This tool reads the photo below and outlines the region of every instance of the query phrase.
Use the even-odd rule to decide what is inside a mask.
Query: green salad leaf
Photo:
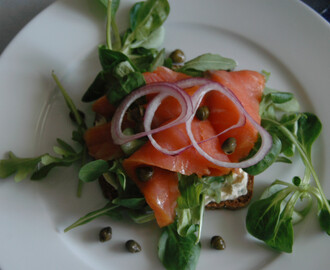
[[[126,54],[130,54],[130,49],[140,47],[144,43],[153,38],[152,33],[159,28],[160,28],[167,18],[170,11],[169,4],[167,0],[148,0],[144,2],[136,4],[133,8],[130,14],[130,23],[131,27],[124,36],[122,51]]]
[[[146,202],[144,197],[140,198],[116,198],[111,202],[117,205],[123,206],[130,209],[141,209],[146,206]]]
[[[217,54],[206,53],[199,56],[191,60],[186,62],[183,66],[178,69],[179,72],[181,72],[194,76],[202,76],[202,73],[209,70],[233,70],[236,66],[236,62],[232,59],[223,57]]]
[[[161,261],[167,270],[192,270],[196,269],[196,267],[200,254],[201,244],[196,242],[197,238],[194,232],[190,232],[189,234],[184,237],[180,236],[177,232],[175,223],[164,228],[158,244],[158,255]]]
[[[97,180],[100,176],[108,171],[109,167],[108,163],[106,161],[102,160],[95,160],[86,164],[82,167],[81,168],[79,172],[79,179],[80,179],[84,182],[89,182]]]
[[[323,230],[329,235],[330,235],[330,214],[328,210],[324,205],[319,212],[318,216],[320,225]],[[330,200],[328,200],[328,203],[330,203]]]
[[[9,158],[0,161],[0,178],[6,178],[15,173],[16,173],[15,180],[17,182],[21,181],[36,170],[37,166],[41,160],[41,156],[34,158],[21,158],[17,157],[14,153],[10,152],[9,153]]]
[[[277,134],[272,134],[272,139],[273,143],[271,148],[264,158],[256,164],[247,168],[244,168],[244,171],[251,175],[257,175],[261,173],[271,166],[274,162],[278,162],[278,158],[282,148],[282,143],[280,139],[275,135]],[[250,153],[247,158],[248,158],[254,155],[258,150],[260,148],[261,142],[260,137],[259,139]]]

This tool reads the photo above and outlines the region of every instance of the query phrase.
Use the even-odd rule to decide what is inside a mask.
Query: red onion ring
[[[245,168],[254,165],[264,158],[270,149],[272,145],[272,138],[269,133],[256,122],[246,111],[240,102],[234,94],[228,89],[216,82],[212,82],[203,86],[197,90],[192,98],[194,106],[194,112],[186,124],[186,129],[189,137],[193,145],[198,152],[202,156],[214,164],[221,167],[234,168]],[[231,162],[224,162],[216,159],[207,154],[199,145],[196,141],[193,134],[191,129],[191,125],[193,118],[202,99],[206,93],[211,91],[217,91],[223,94],[229,98],[236,106],[239,110],[251,123],[256,129],[261,137],[262,141],[261,146],[256,154],[251,158],[247,160],[240,162],[233,163]]]
[[[180,88],[174,84],[168,83],[152,83],[135,90],[124,99],[121,103],[116,110],[114,115],[112,119],[111,130],[111,135],[115,144],[119,144],[120,145],[128,142],[166,129],[187,121],[192,113],[193,109],[191,99],[189,95],[184,91]],[[125,135],[122,131],[121,127],[124,116],[130,105],[140,97],[161,92],[161,96],[156,96],[147,109],[145,115],[144,124],[147,129],[146,131],[131,135]],[[172,96],[178,100],[180,104],[182,109],[181,113],[178,118],[167,124],[151,130],[150,128],[152,119],[154,114],[161,102],[161,100],[168,96]]]
[[[193,77],[193,78],[184,79],[180,81],[176,82],[176,85],[181,88],[183,89],[188,88],[199,85],[201,86],[206,84],[209,83],[213,82],[214,81],[204,78]]]

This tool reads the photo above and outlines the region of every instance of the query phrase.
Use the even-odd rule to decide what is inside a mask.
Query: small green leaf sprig
[[[93,82],[87,90],[82,99],[85,102],[93,101],[106,94],[110,103],[116,105],[127,95],[135,89],[144,85],[145,81],[142,72],[154,70],[158,66],[164,63],[164,50],[158,51],[157,49],[163,41],[164,37],[164,31],[161,26],[167,18],[170,10],[167,0],[151,0],[136,3],[131,9],[129,15],[129,27],[122,36],[119,33],[115,18],[120,1],[101,1],[107,8],[107,18],[106,45],[99,46],[99,57],[102,69],[98,74]],[[112,41],[112,32],[114,37],[114,41]]]
[[[293,225],[301,221],[308,213],[312,207],[313,197],[318,201],[318,218],[322,229],[329,234],[330,230],[330,207],[312,163],[312,145],[321,133],[322,125],[317,116],[311,113],[298,113],[299,105],[292,93],[280,92],[267,88],[264,93],[262,101],[260,105],[260,114],[262,118],[262,125],[273,137],[273,147],[264,160],[253,166],[245,169],[249,174],[256,175],[264,171],[272,164],[277,161],[291,163],[291,159],[296,150],[305,166],[303,178],[296,176],[292,179],[292,184],[279,180],[274,181],[264,192],[260,199],[252,203],[249,208],[246,219],[246,226],[249,233],[261,240],[274,249],[285,252],[291,253],[294,241]],[[303,208],[298,210],[296,206],[300,198],[306,201]],[[315,186],[311,182],[312,176],[314,180]]]
[[[94,160],[82,166],[79,172],[79,179],[86,183],[96,181],[99,177],[103,176],[109,184],[111,184],[117,190],[118,196],[107,203],[104,207],[88,213],[76,221],[65,229],[66,232],[72,229],[90,222],[97,218],[105,216],[109,216],[116,219],[121,219],[125,215],[129,216],[134,222],[139,224],[148,222],[154,220],[154,213],[146,203],[145,199],[137,187],[127,175],[122,166],[122,160],[118,159],[119,160],[114,160],[110,163],[103,160]]]
[[[76,151],[73,146],[61,139],[57,138],[57,145],[53,147],[53,150],[58,156],[51,155],[47,153],[41,155],[37,157],[22,158],[17,156],[12,152],[9,152],[7,159],[0,160],[0,178],[6,178],[15,173],[14,181],[19,182],[30,176],[30,179],[35,181],[44,179],[53,168],[58,167],[67,167],[78,161],[85,162],[87,154],[86,147],[83,137],[83,135],[86,129],[86,125],[84,120],[67,92],[63,87],[53,71],[52,76],[58,87],[69,109],[70,113],[73,117],[74,121],[77,125],[77,129],[72,132],[72,140],[78,144],[80,149]],[[79,180],[77,195],[80,196],[82,191],[82,182]]]
[[[104,95],[106,95],[110,103],[116,106],[123,98],[135,89],[144,85],[145,81],[142,73],[148,71],[153,71],[159,66],[166,66],[172,69],[172,62],[170,58],[166,58],[165,53],[165,49],[158,50],[164,39],[164,29],[163,24],[166,20],[170,11],[168,0],[149,0],[137,3],[130,9],[129,18],[129,28],[120,36],[115,18],[120,2],[119,0],[105,1],[107,0],[99,0],[107,9],[107,18],[106,45],[99,46],[98,54],[102,69],[98,74],[83,96],[81,101],[88,102],[94,101]],[[175,70],[193,76],[203,76],[204,72],[208,70],[232,70],[237,66],[234,60],[215,54],[206,53],[186,62],[180,67]]]

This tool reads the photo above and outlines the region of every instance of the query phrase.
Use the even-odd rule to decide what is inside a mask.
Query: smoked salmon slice
[[[174,71],[168,68],[162,66],[158,66],[153,72],[145,72],[143,75],[146,82],[148,84],[155,82],[172,82],[170,83],[176,82],[181,80],[190,78],[191,77],[183,73],[177,72]]]
[[[84,139],[88,150],[89,155],[96,159],[111,160],[123,156],[123,153],[119,145],[114,144],[111,135],[111,122],[109,122],[104,124],[92,127],[87,130],[84,135]]]
[[[177,205],[177,199],[180,194],[178,187],[178,180],[177,173],[166,170],[157,167],[153,167],[153,177],[147,182],[135,181],[140,190],[144,193],[146,201],[150,207],[154,210],[154,214],[157,222],[160,227],[163,227],[173,223],[175,216],[175,209]],[[157,196],[152,196],[153,193]]]
[[[116,107],[111,104],[108,100],[106,96],[102,96],[94,102],[92,106],[92,110],[96,113],[101,115],[108,119],[112,117],[116,109]]]
[[[255,71],[245,70],[240,71],[229,72],[225,71],[215,71],[209,72],[210,78],[212,80],[218,82],[232,91],[240,101],[245,109],[256,122],[260,125],[259,104],[261,100],[262,94],[265,84],[265,80],[263,75]],[[208,98],[211,113],[209,118],[214,128],[218,132],[234,124],[236,120],[234,115],[236,110],[231,102],[224,102],[224,98],[217,92],[211,92]],[[223,136],[219,136],[219,140],[221,144],[229,137],[235,137],[237,144],[234,154],[229,155],[229,159],[233,162],[237,162],[248,155],[250,151],[253,147],[258,137],[258,133],[248,120],[245,125],[239,128],[231,130]],[[216,110],[216,108],[221,108],[221,110]],[[228,111],[232,116],[228,115]]]

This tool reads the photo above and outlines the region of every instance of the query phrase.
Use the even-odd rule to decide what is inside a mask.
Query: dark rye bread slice
[[[254,177],[250,175],[249,174],[247,187],[248,191],[249,192],[245,195],[241,196],[234,200],[230,200],[219,202],[221,203],[211,202],[206,205],[206,209],[228,209],[233,210],[242,208],[248,205],[252,197],[253,191]],[[110,199],[108,200],[112,200],[118,196],[118,194],[116,190],[112,185],[107,182],[103,176],[102,175],[99,179],[99,183],[103,193],[104,197]]]

